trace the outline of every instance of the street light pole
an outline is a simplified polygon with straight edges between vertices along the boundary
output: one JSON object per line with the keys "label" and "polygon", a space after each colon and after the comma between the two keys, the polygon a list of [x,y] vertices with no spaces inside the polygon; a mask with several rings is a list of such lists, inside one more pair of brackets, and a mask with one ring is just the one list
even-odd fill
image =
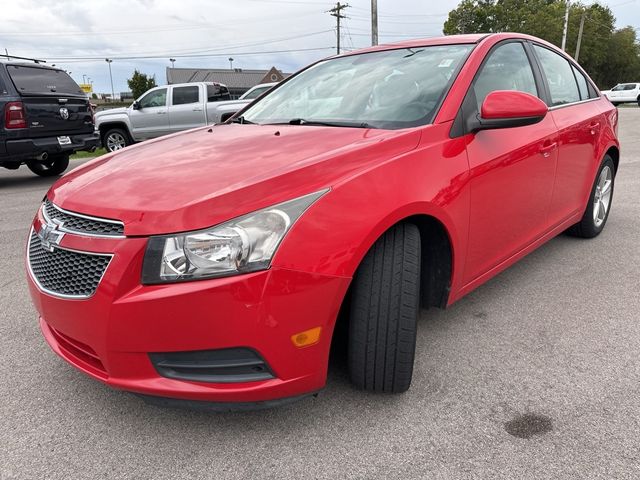
{"label": "street light pole", "polygon": [[170,61],[172,66],[171,68],[174,68],[174,66],[176,59],[172,58],[170,58],[169,61]]}
{"label": "street light pole", "polygon": [[113,84],[112,72],[111,67],[111,63],[114,61],[111,59],[106,58],[105,60],[108,64],[109,68],[110,81],[111,85],[112,97],[112,102],[115,101],[115,96]]}
{"label": "street light pole", "polygon": [[233,63],[234,59],[231,57],[228,58],[228,59],[230,63],[230,69],[233,70]]}
{"label": "street light pole", "polygon": [[83,84],[86,84],[86,76],[87,75],[83,74]]}

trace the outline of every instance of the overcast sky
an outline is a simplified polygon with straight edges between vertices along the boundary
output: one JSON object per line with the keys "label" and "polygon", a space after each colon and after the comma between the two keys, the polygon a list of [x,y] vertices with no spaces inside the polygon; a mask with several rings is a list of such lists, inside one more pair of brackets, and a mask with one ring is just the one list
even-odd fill
{"label": "overcast sky", "polygon": [[[108,67],[104,57],[114,58],[112,65],[115,92],[128,90],[126,82],[135,67],[147,74],[155,74],[158,85],[166,82],[165,69],[171,57],[176,59],[175,67],[196,67],[229,68],[229,56],[234,58],[233,67],[266,69],[274,65],[281,70],[292,72],[313,61],[336,52],[335,18],[326,13],[335,3],[319,0],[109,0],[92,1],[61,0],[1,0],[0,50],[8,49],[9,54],[44,59],[68,70],[79,83],[83,81],[83,75],[92,79],[97,92],[110,92]],[[457,6],[460,0],[378,0],[380,43],[440,35],[448,12]],[[350,7],[343,11],[349,18],[343,21],[342,46],[349,49],[367,46],[370,41],[370,0],[349,0]],[[640,28],[640,0],[603,0],[612,10],[617,19],[618,27],[628,25]],[[123,57],[156,57],[132,60]]]}

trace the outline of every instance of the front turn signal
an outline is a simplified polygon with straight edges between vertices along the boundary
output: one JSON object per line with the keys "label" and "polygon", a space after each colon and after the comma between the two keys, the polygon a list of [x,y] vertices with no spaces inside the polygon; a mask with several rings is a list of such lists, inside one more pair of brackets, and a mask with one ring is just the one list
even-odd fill
{"label": "front turn signal", "polygon": [[319,342],[321,331],[321,327],[317,327],[292,335],[291,339],[294,346],[300,348],[310,346],[315,344]]}

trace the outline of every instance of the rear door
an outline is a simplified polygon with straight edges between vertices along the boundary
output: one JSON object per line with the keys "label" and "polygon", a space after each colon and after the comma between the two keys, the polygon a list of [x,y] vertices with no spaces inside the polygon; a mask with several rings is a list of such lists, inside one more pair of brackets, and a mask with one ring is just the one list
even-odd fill
{"label": "rear door", "polygon": [[86,96],[72,78],[64,71],[36,65],[12,65],[8,64],[7,71],[16,89],[20,94],[26,113],[29,136],[33,138],[85,133],[93,133],[93,118],[91,108]]}
{"label": "rear door", "polygon": [[[556,139],[557,130],[551,117],[547,115],[542,121],[536,124],[522,127],[478,131],[468,142],[467,150],[470,167],[470,191],[469,244],[464,276],[465,283],[473,281],[512,256],[541,236],[548,229],[547,218],[553,188],[557,157]],[[541,78],[531,64],[531,54],[519,40],[499,43],[491,50],[480,69],[465,99],[464,114],[478,115],[482,102],[489,93],[496,90],[517,90],[543,97],[544,89]]]}
{"label": "rear door", "polygon": [[169,108],[169,122],[171,131],[176,132],[205,125],[206,123],[206,112],[204,106],[204,95],[203,88],[199,85],[188,85],[186,86],[174,86],[171,90],[171,100]]}
{"label": "rear door", "polygon": [[604,119],[597,102],[599,98],[594,88],[588,80],[572,62],[552,50],[540,45],[534,45],[533,48],[547,82],[549,93],[550,116],[558,127],[558,164],[550,211],[550,222],[554,225],[558,224],[584,209],[584,201],[593,181],[594,170],[598,162],[596,156],[601,129]]}
{"label": "rear door", "polygon": [[170,133],[170,130],[167,105],[168,99],[168,87],[159,87],[149,91],[137,101],[138,109],[130,108],[129,115],[135,140],[144,140],[156,137]]}

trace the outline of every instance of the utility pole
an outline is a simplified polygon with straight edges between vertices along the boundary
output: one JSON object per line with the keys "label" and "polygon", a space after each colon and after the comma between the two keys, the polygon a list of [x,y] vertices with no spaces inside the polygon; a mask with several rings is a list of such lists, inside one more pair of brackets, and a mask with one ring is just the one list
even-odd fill
{"label": "utility pole", "polygon": [[579,31],[577,43],[575,55],[575,61],[578,62],[579,55],[580,51],[582,35],[583,35],[583,30],[586,14],[586,12],[583,12],[579,28]]}
{"label": "utility pole", "polygon": [[378,45],[378,17],[377,0],[371,0],[371,19],[372,39],[371,43],[373,47],[374,46]]}
{"label": "utility pole", "polygon": [[561,47],[564,52],[566,49],[566,44],[568,29],[568,25],[570,6],[570,1],[566,0],[566,8],[564,22],[563,34],[562,41],[562,45]]}
{"label": "utility pole", "polygon": [[338,1],[336,5],[333,9],[329,10],[330,15],[336,17],[337,25],[336,31],[337,33],[337,54],[340,54],[340,20],[343,18],[348,18],[342,14],[342,10],[350,6],[347,4],[342,4]]}
{"label": "utility pole", "polygon": [[112,102],[115,101],[115,96],[113,84],[112,74],[111,67],[111,63],[114,61],[111,59],[106,58],[105,60],[108,64],[109,68],[110,79],[111,85],[112,95],[111,100]]}

